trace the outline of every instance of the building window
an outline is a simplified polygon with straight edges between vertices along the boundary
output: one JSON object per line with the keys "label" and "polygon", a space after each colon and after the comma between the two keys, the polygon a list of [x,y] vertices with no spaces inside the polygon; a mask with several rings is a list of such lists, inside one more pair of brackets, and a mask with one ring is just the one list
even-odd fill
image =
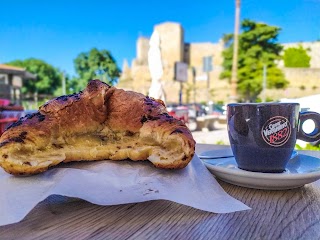
{"label": "building window", "polygon": [[0,74],[0,84],[7,84],[7,75],[3,74]]}

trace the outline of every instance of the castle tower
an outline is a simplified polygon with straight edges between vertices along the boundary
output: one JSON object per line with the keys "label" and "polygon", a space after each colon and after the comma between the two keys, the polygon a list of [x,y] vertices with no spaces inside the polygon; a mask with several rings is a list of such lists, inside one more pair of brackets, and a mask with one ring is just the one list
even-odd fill
{"label": "castle tower", "polygon": [[184,57],[184,32],[182,27],[179,23],[167,22],[166,22],[161,24],[155,25],[154,30],[157,30],[160,36],[160,46],[163,64],[164,68],[169,67],[174,67],[175,62],[183,61]]}
{"label": "castle tower", "polygon": [[122,73],[121,77],[125,79],[127,79],[131,77],[130,74],[131,76],[131,71],[129,67],[127,59],[124,59],[123,62],[122,69]]}
{"label": "castle tower", "polygon": [[149,38],[143,37],[139,37],[137,41],[136,52],[137,50],[136,55],[137,59],[136,60],[136,64],[140,65],[144,65],[148,64],[148,58],[149,42]]}

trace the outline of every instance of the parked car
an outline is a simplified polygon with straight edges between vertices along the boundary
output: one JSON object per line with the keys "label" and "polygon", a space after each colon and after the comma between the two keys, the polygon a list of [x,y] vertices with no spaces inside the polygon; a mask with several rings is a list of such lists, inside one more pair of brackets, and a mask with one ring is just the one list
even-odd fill
{"label": "parked car", "polygon": [[25,115],[24,111],[22,106],[16,105],[11,103],[10,100],[6,99],[0,99],[0,137],[2,134],[8,126],[16,121],[21,117]]}
{"label": "parked car", "polygon": [[167,108],[169,114],[177,119],[181,120],[182,122],[187,123],[189,119],[189,112],[187,107],[186,106],[172,105],[168,105]]}
{"label": "parked car", "polygon": [[189,117],[193,117],[195,118],[200,116],[204,116],[207,115],[206,108],[205,110],[205,105],[198,103],[191,103],[193,104],[188,104],[184,106],[188,107],[189,111]]}
{"label": "parked car", "polygon": [[227,118],[227,113],[226,109],[227,109],[225,105],[220,104],[216,104],[211,102],[206,106],[207,114],[218,118],[219,122],[226,122]]}
{"label": "parked car", "polygon": [[209,130],[214,130],[216,122],[221,120],[226,120],[226,111],[224,110],[224,106],[215,104],[216,105],[205,105],[198,103],[193,103],[191,104],[180,105],[176,104],[168,104],[167,109],[170,115],[174,117],[183,121],[188,127],[192,131],[201,130],[202,128],[206,128]]}
{"label": "parked car", "polygon": [[198,128],[198,124],[197,123],[196,118],[198,114],[202,114],[201,110],[200,110],[199,106],[183,105],[174,104],[170,104],[166,106],[169,114],[177,119],[181,120],[182,121],[187,125],[190,130],[190,131],[194,131]]}

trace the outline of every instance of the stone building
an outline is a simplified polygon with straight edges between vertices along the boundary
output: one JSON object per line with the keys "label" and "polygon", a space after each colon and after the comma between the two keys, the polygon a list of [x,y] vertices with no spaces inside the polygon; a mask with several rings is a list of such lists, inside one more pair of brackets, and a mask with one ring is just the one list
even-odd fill
{"label": "stone building", "polygon": [[[174,81],[174,67],[176,62],[184,62],[189,65],[188,74],[188,82],[183,83],[183,102],[204,101],[208,99],[207,95],[210,94],[210,99],[219,92],[218,87],[224,89],[228,85],[226,81],[219,80],[218,77],[221,71],[221,65],[223,60],[221,56],[223,48],[223,42],[213,43],[185,43],[184,38],[184,31],[180,23],[166,22],[154,26],[154,30],[158,31],[160,38],[160,47],[164,73],[163,74],[162,81],[166,97],[168,103],[177,103],[179,99],[180,82]],[[132,62],[130,69],[126,60],[122,68],[123,72],[119,82],[118,87],[129,89],[147,94],[151,83],[151,79],[148,66],[149,38],[143,37],[139,37],[137,41],[136,50],[136,57]],[[203,57],[212,56],[213,62],[213,70],[209,75],[210,84],[208,85],[206,73],[203,72]],[[207,85],[212,86],[207,90]]]}
{"label": "stone building", "polygon": [[[222,40],[216,42],[186,43],[184,39],[184,28],[178,23],[170,22],[166,22],[154,26],[154,30],[158,31],[160,38],[160,46],[164,71],[162,79],[162,82],[166,96],[167,103],[175,103],[179,102],[179,98],[180,82],[174,81],[174,70],[175,62],[184,62],[188,64],[188,81],[182,84],[183,92],[183,103],[194,102],[221,101],[228,102],[230,91],[230,86],[228,81],[219,79],[222,68],[223,59],[222,52],[224,48],[224,44]],[[289,88],[284,90],[266,90],[267,97],[274,99],[284,97],[291,98],[320,93],[317,85],[320,81],[320,42],[302,43],[302,47],[310,49],[308,53],[311,57],[311,65],[310,69],[292,69],[284,68],[282,62],[279,63],[290,83]],[[143,37],[138,37],[136,45],[136,58],[131,62],[131,68],[125,60],[122,69],[122,74],[118,83],[118,87],[132,90],[147,94],[151,84],[151,77],[149,72],[148,63],[149,38]],[[203,57],[212,57],[213,70],[207,74],[203,70]],[[296,47],[301,43],[284,44],[284,48],[291,47]],[[306,87],[300,87],[307,83]]]}
{"label": "stone building", "polygon": [[25,69],[13,66],[2,64],[0,64],[0,99],[5,99],[10,100],[11,103],[14,103],[20,105],[21,103],[22,96],[21,89],[23,86],[23,80],[32,80],[36,79],[36,76],[25,70]]}

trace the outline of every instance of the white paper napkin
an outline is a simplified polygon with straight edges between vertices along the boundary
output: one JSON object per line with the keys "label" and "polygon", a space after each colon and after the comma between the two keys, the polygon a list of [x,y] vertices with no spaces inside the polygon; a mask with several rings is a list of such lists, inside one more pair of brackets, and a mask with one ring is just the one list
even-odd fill
{"label": "white paper napkin", "polygon": [[62,164],[58,168],[53,168],[46,172],[38,175],[27,177],[18,177],[12,176],[0,169],[0,225],[4,225],[19,222],[40,202],[53,194],[79,198],[95,204],[104,205],[111,205],[140,202],[162,199],[168,200],[189,206],[206,211],[218,213],[225,213],[251,209],[244,204],[228,195],[217,182],[198,157],[196,156],[186,168],[179,170],[170,170],[158,169],[148,162],[116,161],[103,161]]}

